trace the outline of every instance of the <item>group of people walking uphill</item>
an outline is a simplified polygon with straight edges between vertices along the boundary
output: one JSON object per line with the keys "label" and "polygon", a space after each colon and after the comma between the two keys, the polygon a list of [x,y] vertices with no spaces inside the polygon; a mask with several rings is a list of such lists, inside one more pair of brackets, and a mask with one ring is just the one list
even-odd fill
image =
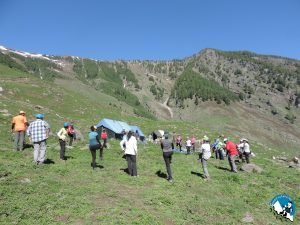
{"label": "group of people walking uphill", "polygon": [[[27,121],[26,114],[23,110],[18,113],[20,114],[12,118],[12,132],[14,132],[14,151],[20,151],[24,150],[24,148],[29,146],[34,148],[34,153],[33,162],[36,164],[42,164],[45,162],[47,146],[47,140],[49,136],[50,130],[50,126],[44,119],[44,114],[39,114],[41,113],[35,115],[35,120],[30,123]],[[60,159],[65,161],[65,153],[67,137],[69,137],[69,145],[70,147],[75,139],[76,141],[76,134],[73,125],[65,122],[62,128],[58,131],[57,136],[59,141],[60,149]],[[30,144],[26,144],[26,133],[28,137]]]}
{"label": "group of people walking uphill", "polygon": [[[137,138],[135,137],[135,133],[131,131],[127,132],[123,131],[123,135],[122,140],[120,143],[121,148],[124,152],[124,158],[126,158],[128,165],[128,172],[130,176],[138,176],[137,172],[136,157],[138,152],[137,143]],[[97,131],[97,127],[95,126],[91,126],[89,136],[89,148],[91,152],[92,156],[92,166],[94,170],[96,166],[96,150],[100,149],[100,160],[103,160],[103,148],[107,148],[107,140],[108,136],[105,129],[102,129],[101,134],[101,139],[103,140],[103,144],[102,144]]]}
{"label": "group of people walking uphill", "polygon": [[[50,126],[44,119],[44,114],[35,114],[35,120],[29,124],[24,111],[20,111],[19,114],[12,119],[12,131],[15,135],[14,148],[15,151],[21,151],[24,149],[26,132],[34,150],[33,152],[34,164],[41,164],[45,163],[47,144],[46,142],[49,136]],[[240,143],[237,145],[221,135],[211,146],[209,138],[205,135],[200,142],[199,153],[199,159],[201,162],[203,170],[203,177],[206,179],[211,179],[208,170],[208,162],[211,157],[211,152],[214,151],[216,155],[216,159],[224,160],[224,155],[227,155],[231,173],[232,172],[237,173],[236,158],[238,156],[244,161],[250,163],[251,150],[247,139],[241,139]],[[137,169],[138,139],[139,138],[136,132],[124,130],[122,140],[120,146],[124,153],[124,158],[126,159],[128,166],[128,174],[134,177],[138,176]],[[96,160],[97,150],[99,150],[99,159],[103,161],[103,151],[107,146],[108,134],[104,128],[99,129],[99,134],[96,126],[91,126],[89,134],[89,149],[91,153],[92,159],[91,165],[94,170],[97,166]],[[167,180],[172,183],[173,179],[171,167],[173,153],[175,146],[175,143],[181,152],[182,140],[180,135],[170,140],[168,134],[165,134],[163,138],[160,141],[160,146],[165,164],[167,173]],[[57,133],[57,135],[60,147],[60,159],[65,161],[65,154],[67,138],[69,137],[69,145],[72,145],[73,140],[76,140],[76,136],[73,125],[65,121],[62,128]],[[188,137],[186,140],[187,154],[190,154],[191,149],[195,153],[196,139],[194,135],[191,141]]]}
{"label": "group of people walking uphill", "polygon": [[[244,162],[250,163],[250,157],[251,153],[249,144],[247,139],[241,139],[239,146],[221,135],[211,146],[209,138],[205,135],[200,142],[199,153],[199,161],[201,162],[203,170],[203,178],[209,181],[210,177],[208,170],[208,162],[211,157],[213,150],[216,154],[216,159],[224,160],[225,155],[227,155],[231,173],[237,173],[236,159],[237,155]],[[167,175],[167,179],[169,182],[173,182],[171,167],[172,156],[174,149],[174,142],[181,152],[182,151],[181,146],[182,139],[180,135],[173,139],[173,141],[169,140],[169,135],[166,133],[160,142],[163,153],[163,157],[166,165]],[[187,137],[187,143],[186,147],[187,155],[191,154],[190,153],[190,147],[192,147],[195,152],[195,136],[193,135],[194,141],[190,141]],[[220,138],[224,138],[221,141]],[[194,144],[189,145],[192,142]]]}

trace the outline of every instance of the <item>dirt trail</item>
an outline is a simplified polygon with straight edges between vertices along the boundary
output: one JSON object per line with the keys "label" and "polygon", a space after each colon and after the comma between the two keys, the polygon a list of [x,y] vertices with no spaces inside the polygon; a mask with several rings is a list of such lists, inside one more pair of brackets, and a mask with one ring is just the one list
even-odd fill
{"label": "dirt trail", "polygon": [[171,108],[169,106],[168,108],[167,102],[168,104],[169,96],[165,101],[164,103],[159,103],[162,107],[166,109],[169,113],[170,118],[173,118],[173,112]]}

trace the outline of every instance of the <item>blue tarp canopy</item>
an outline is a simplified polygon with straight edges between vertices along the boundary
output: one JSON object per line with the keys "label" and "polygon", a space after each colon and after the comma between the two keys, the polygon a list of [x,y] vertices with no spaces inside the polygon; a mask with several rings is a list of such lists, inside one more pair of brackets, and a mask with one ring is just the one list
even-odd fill
{"label": "blue tarp canopy", "polygon": [[105,128],[107,131],[109,138],[118,138],[118,139],[122,138],[122,132],[123,130],[136,132],[137,129],[141,138],[145,137],[144,136],[144,135],[140,128],[137,126],[131,126],[129,125],[125,122],[104,118],[96,125],[99,133]]}
{"label": "blue tarp canopy", "polygon": [[96,125],[98,129],[98,127],[103,127],[107,128],[116,133],[121,134],[123,129],[128,131],[132,129],[131,128],[127,123],[115,120],[108,119],[104,118]]}
{"label": "blue tarp canopy", "polygon": [[139,127],[134,125],[130,125],[132,131],[136,133],[137,130],[138,132],[140,137],[145,137],[145,136]]}

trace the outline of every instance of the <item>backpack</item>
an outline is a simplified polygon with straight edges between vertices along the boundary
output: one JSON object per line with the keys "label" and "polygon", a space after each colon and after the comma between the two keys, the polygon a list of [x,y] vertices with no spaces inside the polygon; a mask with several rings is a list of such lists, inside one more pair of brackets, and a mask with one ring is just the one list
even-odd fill
{"label": "backpack", "polygon": [[72,125],[70,125],[69,127],[68,125],[67,132],[69,134],[73,134],[74,133],[74,129]]}

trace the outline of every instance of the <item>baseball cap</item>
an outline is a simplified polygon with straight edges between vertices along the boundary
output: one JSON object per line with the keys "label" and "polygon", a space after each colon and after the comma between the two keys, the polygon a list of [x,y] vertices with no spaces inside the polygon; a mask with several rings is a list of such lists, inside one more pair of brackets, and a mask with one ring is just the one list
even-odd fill
{"label": "baseball cap", "polygon": [[39,119],[43,119],[44,118],[44,114],[36,114],[36,118]]}

